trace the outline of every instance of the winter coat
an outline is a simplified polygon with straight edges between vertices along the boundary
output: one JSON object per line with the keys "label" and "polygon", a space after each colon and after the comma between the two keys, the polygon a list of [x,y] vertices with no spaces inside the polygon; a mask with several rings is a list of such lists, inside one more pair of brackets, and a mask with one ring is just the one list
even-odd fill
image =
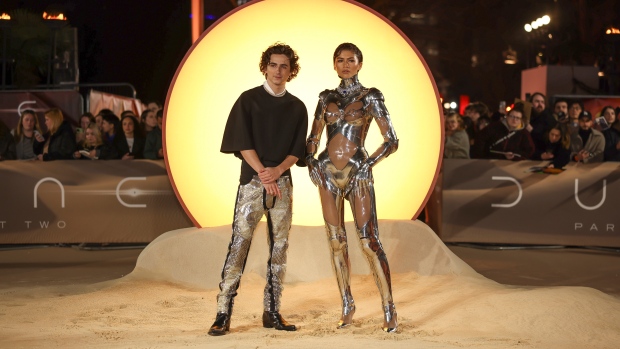
{"label": "winter coat", "polygon": [[511,152],[518,155],[511,159],[514,161],[531,159],[534,152],[534,144],[529,132],[523,128],[510,131],[504,119],[501,120],[492,123],[483,129],[478,135],[472,147],[471,157],[482,159],[507,159],[503,153]]}
{"label": "winter coat", "polygon": [[38,142],[35,137],[33,148],[35,153],[38,155],[43,153],[44,147],[47,140],[50,139],[47,153],[43,154],[43,159],[45,161],[68,159],[72,159],[77,147],[74,133],[69,122],[64,120],[56,132],[52,136],[49,131],[43,136],[46,139],[42,142]]}

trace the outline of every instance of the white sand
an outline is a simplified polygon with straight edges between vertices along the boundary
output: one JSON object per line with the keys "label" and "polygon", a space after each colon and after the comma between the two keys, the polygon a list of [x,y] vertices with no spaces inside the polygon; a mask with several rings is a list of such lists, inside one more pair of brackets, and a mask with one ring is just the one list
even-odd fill
{"label": "white sand", "polygon": [[382,320],[379,295],[351,227],[349,241],[354,275],[352,288],[357,306],[353,327],[336,331],[335,325],[340,315],[338,291],[331,270],[325,233],[320,227],[294,227],[291,233],[286,287],[283,296],[282,315],[302,328],[295,333],[262,328],[260,319],[267,253],[264,227],[258,227],[236,301],[230,334],[220,337],[210,337],[206,333],[214,318],[217,283],[230,236],[229,227],[209,229],[185,229],[167,233],[152,242],[141,254],[134,272],[122,279],[90,286],[64,287],[13,288],[0,290],[0,348],[56,347],[61,348],[207,348],[374,348],[382,346],[395,348],[616,348],[620,342],[620,301],[599,291],[584,287],[526,288],[501,285],[479,275],[447,249],[429,228],[417,221],[380,221],[381,235],[392,269],[394,295],[400,322],[399,333],[387,334],[381,331]]}

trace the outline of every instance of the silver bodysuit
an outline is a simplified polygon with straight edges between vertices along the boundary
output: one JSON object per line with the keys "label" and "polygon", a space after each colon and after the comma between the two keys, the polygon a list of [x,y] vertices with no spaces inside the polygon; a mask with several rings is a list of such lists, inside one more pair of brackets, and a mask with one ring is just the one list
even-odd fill
{"label": "silver bodysuit", "polygon": [[[332,260],[342,298],[343,312],[338,327],[350,326],[355,307],[350,288],[350,265],[344,221],[343,203],[346,198],[352,207],[357,232],[381,295],[385,319],[383,330],[391,332],[395,331],[397,326],[396,313],[392,297],[390,272],[388,262],[379,238],[372,171],[372,167],[398,149],[398,141],[387,110],[381,92],[374,88],[365,88],[358,82],[357,75],[352,78],[343,80],[337,89],[324,91],[320,95],[312,129],[307,141],[307,151],[306,160],[313,183],[318,186],[321,197],[326,228],[332,253]],[[384,138],[384,142],[370,157],[364,146],[366,136],[373,118],[377,122]],[[326,128],[327,140],[325,149],[319,155],[317,160],[314,156],[318,150],[321,135]]]}

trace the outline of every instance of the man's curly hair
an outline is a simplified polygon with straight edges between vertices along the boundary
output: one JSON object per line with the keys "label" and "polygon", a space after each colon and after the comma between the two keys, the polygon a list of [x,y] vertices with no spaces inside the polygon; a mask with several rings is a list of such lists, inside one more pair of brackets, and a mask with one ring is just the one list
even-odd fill
{"label": "man's curly hair", "polygon": [[276,42],[276,43],[268,47],[268,49],[263,52],[261,58],[259,65],[260,70],[264,75],[270,61],[271,55],[274,54],[283,54],[289,59],[290,63],[290,71],[291,73],[286,82],[290,81],[296,77],[300,69],[300,66],[298,62],[299,58],[295,51],[291,47],[287,45],[282,43]]}

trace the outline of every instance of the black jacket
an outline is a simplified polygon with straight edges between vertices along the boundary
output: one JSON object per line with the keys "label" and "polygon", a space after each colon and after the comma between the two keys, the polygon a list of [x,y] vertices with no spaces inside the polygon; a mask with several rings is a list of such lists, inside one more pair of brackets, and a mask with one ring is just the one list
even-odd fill
{"label": "black jacket", "polygon": [[493,122],[483,129],[478,135],[471,150],[471,158],[480,159],[506,159],[505,155],[495,152],[511,152],[518,155],[512,161],[530,159],[534,153],[534,145],[529,132],[523,128],[512,131],[509,130],[504,119],[496,122]]}
{"label": "black jacket", "polygon": [[[97,159],[104,160],[110,160],[117,159],[118,157],[116,148],[115,148],[109,144],[104,143],[104,144],[95,147],[89,146],[84,146],[81,150],[91,151],[96,150]],[[77,159],[81,159],[89,160],[91,159],[83,155]]]}
{"label": "black jacket", "polygon": [[16,160],[16,146],[15,141],[13,136],[5,125],[0,122],[0,160]]}
{"label": "black jacket", "polygon": [[[554,143],[550,143],[548,140],[545,144],[545,148],[544,152],[550,153],[554,155],[553,159],[549,160],[553,165],[554,168],[562,168],[567,165],[570,161],[571,150],[564,148],[561,141]],[[533,160],[542,160],[541,155],[543,153],[538,153],[534,156]]]}
{"label": "black jacket", "polygon": [[133,148],[131,152],[129,151],[129,147],[124,134],[120,134],[115,137],[114,142],[114,146],[118,152],[117,158],[121,159],[125,154],[130,153],[134,156],[134,159],[144,159],[144,150],[146,142],[146,138],[139,138],[134,136],[134,141]]}
{"label": "black jacket", "polygon": [[620,151],[616,148],[616,144],[620,141],[620,123],[615,123],[609,128],[602,132],[604,133],[605,139],[604,161],[620,161]]}
{"label": "black jacket", "polygon": [[65,120],[54,134],[51,136],[49,130],[44,136],[45,140],[42,142],[38,142],[35,138],[33,146],[34,153],[38,155],[43,153],[44,146],[49,137],[50,141],[47,153],[43,154],[43,160],[46,161],[66,159],[72,159],[73,155],[77,148],[74,133],[69,122]]}

